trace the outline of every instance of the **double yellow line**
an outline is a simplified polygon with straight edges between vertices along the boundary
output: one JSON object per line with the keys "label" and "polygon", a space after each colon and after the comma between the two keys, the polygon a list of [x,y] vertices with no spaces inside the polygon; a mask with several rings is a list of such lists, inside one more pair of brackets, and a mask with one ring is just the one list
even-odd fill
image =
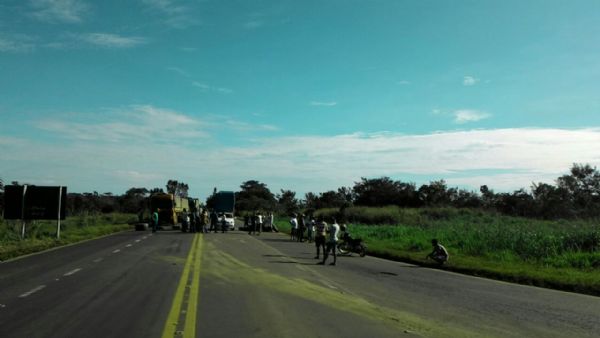
{"label": "double yellow line", "polygon": [[166,322],[162,334],[162,338],[172,338],[177,337],[192,338],[196,337],[196,323],[199,289],[200,268],[202,251],[202,236],[197,233],[194,237],[191,248],[188,254],[182,275]]}

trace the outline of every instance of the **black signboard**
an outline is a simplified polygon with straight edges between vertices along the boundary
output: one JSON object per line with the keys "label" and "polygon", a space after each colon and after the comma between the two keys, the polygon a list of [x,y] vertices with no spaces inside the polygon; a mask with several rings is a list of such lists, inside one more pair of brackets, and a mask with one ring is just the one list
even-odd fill
{"label": "black signboard", "polygon": [[5,186],[4,201],[5,204],[4,219],[21,219],[23,216],[22,212],[23,198],[23,194],[24,186],[10,185]]}
{"label": "black signboard", "polygon": [[4,219],[20,219],[22,218],[27,220],[38,219],[57,220],[59,216],[59,205],[60,207],[60,219],[64,221],[66,214],[66,201],[67,191],[66,187],[38,186],[27,185],[29,186],[5,186],[5,203],[6,207]]}

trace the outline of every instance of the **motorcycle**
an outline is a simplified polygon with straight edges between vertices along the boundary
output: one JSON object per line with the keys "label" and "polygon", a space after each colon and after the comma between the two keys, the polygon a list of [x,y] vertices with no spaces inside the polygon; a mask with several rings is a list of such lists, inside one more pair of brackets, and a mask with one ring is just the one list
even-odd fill
{"label": "motorcycle", "polygon": [[344,234],[338,246],[338,252],[342,255],[351,255],[352,252],[357,253],[363,258],[366,254],[366,245],[362,243],[362,239],[358,238],[354,239],[348,234]]}

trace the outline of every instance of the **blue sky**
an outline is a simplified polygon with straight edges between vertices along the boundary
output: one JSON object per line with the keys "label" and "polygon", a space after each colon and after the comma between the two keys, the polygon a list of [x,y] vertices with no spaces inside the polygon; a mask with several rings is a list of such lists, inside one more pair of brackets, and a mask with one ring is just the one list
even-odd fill
{"label": "blue sky", "polygon": [[215,187],[234,190],[245,180],[259,179],[276,192],[284,187],[300,194],[351,186],[362,177],[386,176],[419,184],[443,178],[451,185],[477,190],[482,183],[502,192],[530,186],[532,182],[552,182],[575,162],[600,165],[600,1],[329,1],[210,1],[142,0],[120,1],[46,0],[16,1],[4,0],[0,4],[0,178],[42,185],[67,185],[70,191],[122,192],[133,186],[162,187],[169,178],[188,182],[194,195],[204,198]]}

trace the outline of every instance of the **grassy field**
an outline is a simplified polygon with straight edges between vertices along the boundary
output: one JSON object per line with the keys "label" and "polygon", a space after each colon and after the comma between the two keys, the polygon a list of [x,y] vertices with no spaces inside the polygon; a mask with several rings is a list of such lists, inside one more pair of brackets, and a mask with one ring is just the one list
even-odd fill
{"label": "grassy field", "polygon": [[[344,217],[349,221],[350,233],[355,237],[363,238],[366,242],[369,254],[424,265],[437,266],[424,258],[431,250],[430,240],[436,237],[450,252],[450,261],[440,268],[471,274],[527,284],[600,295],[600,224],[594,221],[546,221],[512,217],[476,210],[447,208],[439,209],[403,209],[395,207],[375,208],[346,208]],[[340,215],[338,210],[319,210],[317,215],[328,217]],[[284,229],[290,229],[283,219],[279,224]]]}
{"label": "grassy field", "polygon": [[56,221],[32,221],[26,224],[26,235],[25,239],[21,240],[21,221],[8,221],[0,219],[0,262],[5,260],[27,254],[40,251],[59,246],[77,242],[132,228],[128,223],[137,219],[136,215],[112,213],[114,214],[90,215],[72,216],[61,222],[61,236],[60,240],[56,240]]}

